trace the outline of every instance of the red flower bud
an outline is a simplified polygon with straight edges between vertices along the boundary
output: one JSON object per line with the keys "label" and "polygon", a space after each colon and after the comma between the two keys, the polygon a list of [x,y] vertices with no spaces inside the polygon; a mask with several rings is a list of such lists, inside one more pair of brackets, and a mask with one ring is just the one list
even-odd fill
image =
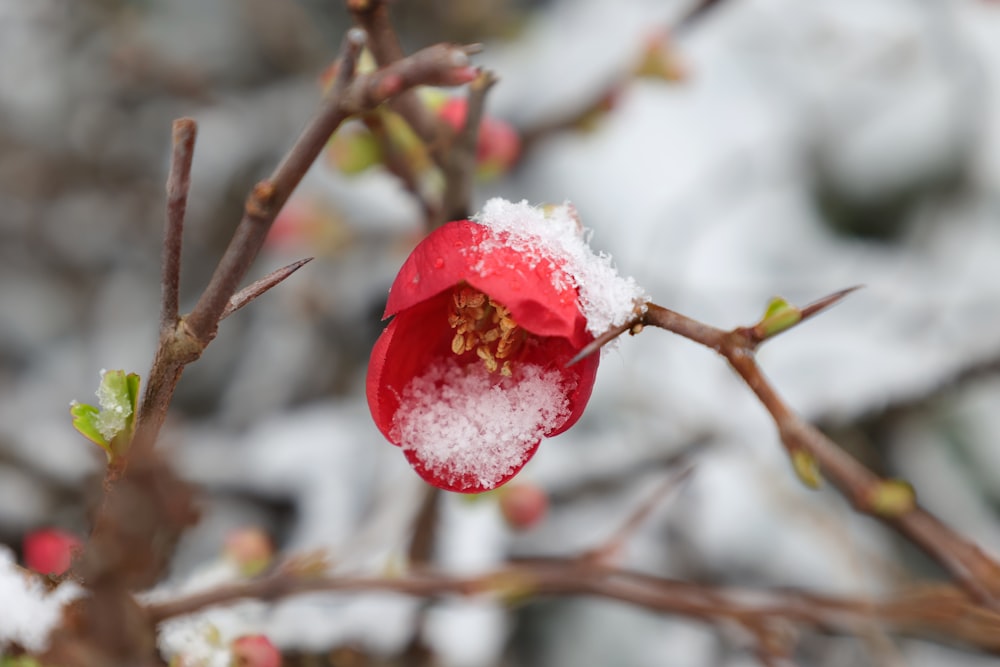
{"label": "red flower bud", "polygon": [[75,536],[60,530],[51,528],[34,531],[25,536],[23,544],[24,562],[26,567],[40,574],[61,575],[69,569],[74,551],[79,549],[82,545],[81,541]]}
{"label": "red flower bud", "polygon": [[273,560],[274,548],[268,535],[261,528],[247,527],[235,530],[226,535],[224,545],[224,556],[237,565],[241,573],[247,576],[255,576],[265,570]]}
{"label": "red flower bud", "polygon": [[230,667],[281,667],[282,657],[279,651],[265,635],[245,635],[233,640],[231,647],[232,658]]}
{"label": "red flower bud", "polygon": [[[591,394],[600,356],[593,355],[570,367],[565,364],[593,338],[582,310],[570,256],[527,232],[518,232],[465,220],[446,224],[428,235],[408,257],[391,288],[384,317],[395,316],[373,348],[367,378],[367,399],[376,424],[389,441],[402,448],[409,462],[426,481],[445,490],[476,493],[497,487],[515,475],[535,453],[541,439],[561,433],[577,422]],[[497,200],[507,216],[525,215],[539,225],[549,224],[538,210]],[[567,218],[567,228],[573,230],[575,223]]]}
{"label": "red flower bud", "polygon": [[548,497],[544,490],[533,484],[514,483],[500,491],[499,504],[502,515],[510,527],[516,530],[527,530],[538,524],[544,517],[548,509]]}

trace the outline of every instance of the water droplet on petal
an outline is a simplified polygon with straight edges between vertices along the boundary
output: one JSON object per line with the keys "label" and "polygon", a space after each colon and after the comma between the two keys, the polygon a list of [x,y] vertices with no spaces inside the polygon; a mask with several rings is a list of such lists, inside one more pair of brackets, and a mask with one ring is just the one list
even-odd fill
{"label": "water droplet on petal", "polygon": [[434,268],[439,269],[443,268],[445,264],[444,260],[442,257],[438,257],[434,259],[433,264]]}

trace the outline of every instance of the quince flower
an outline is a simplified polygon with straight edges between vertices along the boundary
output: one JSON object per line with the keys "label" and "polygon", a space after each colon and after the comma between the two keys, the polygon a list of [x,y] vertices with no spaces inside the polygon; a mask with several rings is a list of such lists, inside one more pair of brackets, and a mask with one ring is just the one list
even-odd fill
{"label": "quince flower", "polygon": [[475,219],[448,223],[429,234],[409,255],[391,287],[384,317],[394,317],[374,346],[368,370],[367,397],[376,425],[389,441],[399,447],[419,475],[434,486],[451,491],[478,493],[500,486],[514,476],[535,453],[542,438],[560,434],[578,421],[592,392],[600,355],[592,355],[569,367],[567,363],[600,332],[629,318],[645,301],[634,281],[617,276],[607,255],[595,255],[588,247],[574,209],[568,206],[539,209],[494,198]]}

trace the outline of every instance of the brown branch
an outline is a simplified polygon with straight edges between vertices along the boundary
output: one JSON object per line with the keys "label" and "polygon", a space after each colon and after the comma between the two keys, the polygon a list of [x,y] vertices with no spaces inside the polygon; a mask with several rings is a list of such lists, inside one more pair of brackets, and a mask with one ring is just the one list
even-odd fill
{"label": "brown branch", "polygon": [[250,265],[257,255],[276,216],[336,128],[349,116],[370,110],[403,91],[418,85],[458,85],[471,81],[477,73],[469,64],[467,48],[449,45],[432,46],[369,75],[354,76],[356,61],[362,47],[364,35],[360,30],[351,30],[345,39],[337,79],[321,107],[271,177],[257,184],[247,200],[244,213],[231,241],[201,297],[190,314],[181,320],[169,336],[161,340],[148,377],[143,401],[138,415],[133,447],[150,447],[158,434],[184,366],[196,360],[215,336],[221,318]]}
{"label": "brown branch", "polygon": [[755,341],[747,335],[746,328],[725,332],[651,303],[641,320],[641,324],[659,327],[716,350],[726,359],[756,395],[775,421],[782,441],[792,457],[801,451],[815,461],[824,475],[852,504],[856,510],[882,521],[910,540],[941,565],[976,599],[992,607],[1000,608],[1000,565],[973,543],[952,529],[914,501],[891,512],[879,507],[876,498],[888,482],[875,475],[819,431],[798,417],[785,403],[765,378],[754,357]]}
{"label": "brown branch", "polygon": [[[381,67],[385,67],[403,59],[405,55],[390,20],[388,4],[383,0],[346,0],[346,5],[354,20],[368,35],[368,46],[377,64]],[[406,91],[390,100],[390,107],[402,116],[429,148],[432,157],[437,165],[443,166],[446,160],[441,139],[442,126],[413,91]]]}
{"label": "brown branch", "polygon": [[380,108],[371,113],[363,115],[362,120],[378,145],[383,165],[402,182],[403,186],[413,195],[423,210],[426,227],[433,228],[438,220],[442,219],[441,204],[441,197],[436,177],[437,172],[425,145],[418,138],[410,145],[401,146],[399,137],[395,135],[398,131],[389,124],[402,116],[391,116]]}
{"label": "brown branch", "polygon": [[307,263],[311,262],[314,258],[310,257],[299,260],[276,270],[249,285],[233,295],[219,319],[225,319],[257,298],[282,282]]}
{"label": "brown branch", "polygon": [[146,606],[145,613],[155,623],[218,606],[231,605],[247,598],[271,603],[295,595],[323,592],[385,591],[426,598],[460,595],[465,596],[491,595],[510,600],[549,596],[591,596],[621,601],[658,612],[671,614],[711,623],[736,623],[759,637],[764,629],[771,633],[776,625],[791,624],[820,631],[857,636],[866,633],[874,622],[891,632],[957,642],[1000,654],[1000,615],[975,604],[953,587],[941,586],[915,591],[882,602],[808,594],[791,591],[765,591],[696,584],[562,558],[515,561],[488,573],[470,577],[421,570],[395,577],[304,577],[282,570],[258,580],[234,584]]}
{"label": "brown branch", "polygon": [[197,124],[192,118],[180,118],[173,123],[172,143],[173,149],[166,189],[167,193],[167,204],[165,232],[162,255],[162,296],[160,326],[160,336],[169,335],[177,324],[179,310],[179,287],[182,239],[190,182],[190,176],[194,146],[197,134]]}
{"label": "brown branch", "polygon": [[476,167],[476,159],[481,120],[484,112],[486,94],[498,80],[492,72],[483,70],[469,86],[465,122],[461,130],[456,134],[445,159],[444,171],[445,177],[445,192],[443,202],[444,218],[437,223],[438,225],[450,220],[466,219],[471,213],[471,205]]}
{"label": "brown branch", "polygon": [[[355,77],[355,65],[365,37],[361,30],[352,30],[345,38],[337,80],[318,111],[270,178],[258,184],[247,200],[244,215],[201,298],[190,315],[177,321],[175,299],[179,270],[180,241],[190,150],[194,140],[193,126],[182,122],[170,179],[166,249],[164,253],[164,326],[137,414],[136,429],[128,453],[106,473],[104,491],[94,517],[92,535],[81,556],[77,570],[84,578],[90,594],[82,604],[95,626],[81,625],[53,644],[61,665],[81,664],[82,657],[67,657],[77,646],[89,645],[103,657],[96,664],[145,664],[145,656],[153,647],[148,619],[134,614],[134,633],[122,631],[116,621],[129,612],[130,590],[149,587],[160,577],[181,534],[198,519],[193,489],[179,478],[153,448],[184,366],[198,359],[213,337],[250,265],[259,252],[271,224],[332,133],[348,116],[369,110],[415,85],[455,85],[469,82],[475,75],[465,48],[443,45],[432,47],[370,75]],[[112,655],[128,656],[127,661],[109,663]],[[252,296],[263,286],[250,286]]]}
{"label": "brown branch", "polygon": [[679,32],[692,28],[723,0],[698,0],[698,2],[685,12],[680,19],[675,22],[672,31]]}
{"label": "brown branch", "polygon": [[612,561],[651,513],[666,497],[669,493],[687,480],[693,472],[694,467],[687,467],[666,477],[649,496],[645,501],[641,504],[628,516],[624,522],[605,542],[583,554],[581,559],[599,562]]}
{"label": "brown branch", "polygon": [[[291,149],[269,178],[257,184],[247,199],[243,216],[207,287],[192,311],[185,319],[188,334],[204,348],[214,337],[221,314],[259,251],[274,219],[334,131],[351,113],[347,99],[357,83],[371,85],[371,81],[352,80],[358,56],[363,45],[363,35],[352,30],[345,39],[337,79],[320,109],[303,131]],[[386,81],[382,80],[375,85],[385,85]],[[372,107],[385,100],[379,99]]]}
{"label": "brown branch", "polygon": [[[374,108],[403,91],[418,85],[456,85],[470,81],[475,75],[475,70],[469,66],[468,54],[464,48],[443,44],[430,47],[371,74],[359,76],[349,85],[344,86],[339,78],[323,106],[301,135],[295,145],[270,178],[257,184],[247,201],[243,219],[202,297],[186,320],[191,335],[206,345],[214,336],[219,316],[260,248],[274,218],[338,126],[350,116]],[[347,44],[354,48],[348,53],[352,59],[361,45],[357,31],[350,31]],[[341,75],[349,69],[342,66]]]}

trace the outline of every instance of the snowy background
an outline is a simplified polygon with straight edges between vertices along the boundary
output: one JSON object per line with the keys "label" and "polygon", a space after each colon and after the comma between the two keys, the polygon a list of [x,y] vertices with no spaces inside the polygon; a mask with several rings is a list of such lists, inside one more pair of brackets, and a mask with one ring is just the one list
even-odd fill
{"label": "snowy background", "polygon": [[[499,73],[487,110],[526,131],[566,116],[620,81],[614,109],[590,130],[552,133],[537,141],[506,179],[480,185],[476,205],[493,196],[575,204],[594,241],[662,305],[722,327],[753,323],[774,294],[801,304],[855,283],[867,286],[842,305],[763,348],[761,363],[787,401],[876,471],[912,481],[925,505],[986,548],[1000,553],[1000,365],[1000,4],[980,0],[727,0],[671,40],[688,76],[680,83],[628,78],[646,40],[674,23],[691,4],[677,0],[553,0],[549,2],[400,0],[393,16],[409,51],[440,40],[483,41],[488,48],[475,60]],[[189,114],[199,122],[181,288],[190,308],[239,218],[244,194],[275,165],[319,100],[318,75],[334,55],[349,20],[340,2],[309,0],[0,0],[0,541],[16,549],[25,531],[52,524],[82,533],[90,478],[101,471],[102,454],[71,429],[67,403],[91,399],[101,368],[147,372],[156,340],[163,199],[172,118]],[[169,589],[190,588],[228,576],[213,563],[229,529],[259,524],[288,552],[325,548],[344,572],[378,572],[403,556],[423,485],[372,424],[363,397],[365,364],[392,276],[421,233],[418,207],[389,175],[378,170],[347,178],[318,163],[292,203],[325,221],[321,239],[269,249],[254,269],[255,277],[303,255],[320,257],[284,285],[224,323],[218,339],[181,382],[163,443],[187,476],[205,486],[205,519],[182,545]],[[522,475],[550,492],[553,512],[533,531],[515,535],[502,523],[494,502],[445,498],[435,563],[461,573],[489,567],[512,555],[569,555],[599,544],[670,470],[679,455],[695,467],[690,481],[666,500],[629,544],[621,564],[667,577],[865,596],[941,572],[872,521],[858,518],[833,491],[808,492],[794,479],[765,412],[719,357],[660,331],[647,331],[604,357],[592,405],[576,428],[544,444]],[[741,640],[704,626],[601,600],[549,600],[510,610],[477,601],[434,604],[373,594],[305,597],[272,607],[251,604],[208,616],[224,635],[263,630],[288,651],[320,654],[349,647],[362,665],[400,654],[418,631],[443,666],[754,665]],[[803,665],[988,665],[996,659],[916,641],[900,641],[886,656],[855,640],[804,637]],[[174,624],[163,636],[166,650],[194,650],[203,627],[195,619]]]}

